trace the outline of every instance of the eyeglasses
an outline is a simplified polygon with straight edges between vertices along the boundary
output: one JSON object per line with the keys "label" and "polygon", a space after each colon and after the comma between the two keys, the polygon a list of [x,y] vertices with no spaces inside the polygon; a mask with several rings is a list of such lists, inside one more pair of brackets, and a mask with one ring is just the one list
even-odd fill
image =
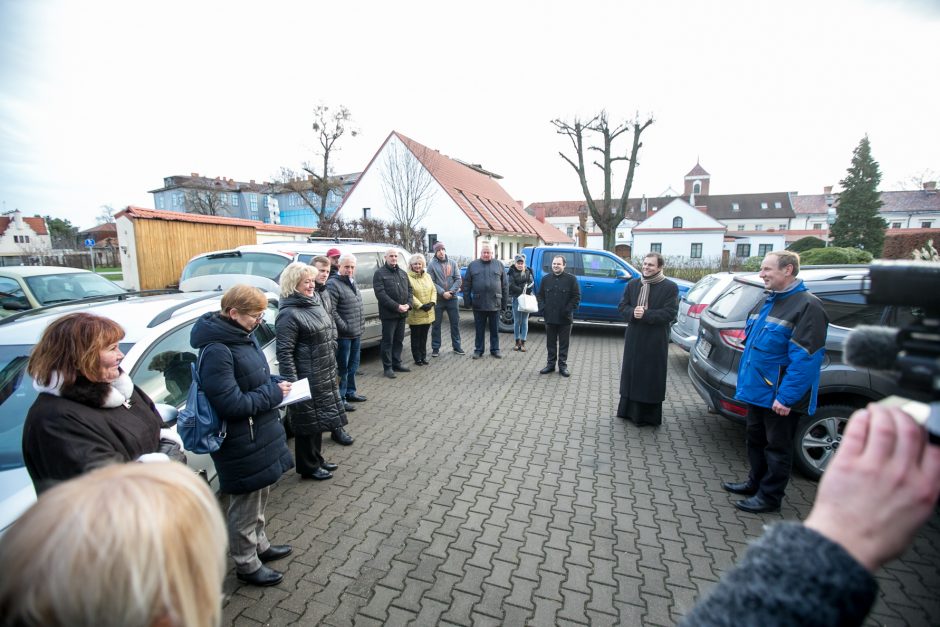
{"label": "eyeglasses", "polygon": [[265,312],[260,312],[262,313],[254,314],[243,314],[252,318],[256,321],[259,322],[264,318]]}

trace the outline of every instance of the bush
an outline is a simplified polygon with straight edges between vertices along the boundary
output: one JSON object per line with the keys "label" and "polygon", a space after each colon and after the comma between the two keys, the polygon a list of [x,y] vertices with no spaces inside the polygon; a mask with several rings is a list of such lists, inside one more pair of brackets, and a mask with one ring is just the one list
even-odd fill
{"label": "bush", "polygon": [[824,248],[816,248],[805,251],[800,254],[801,265],[821,265],[844,264],[863,264],[870,263],[872,259],[871,253],[853,248],[828,247]]}
{"label": "bush", "polygon": [[912,229],[911,232],[893,233],[886,235],[884,247],[882,253],[882,258],[887,259],[910,259],[914,251],[926,247],[928,240],[940,241],[940,229]]}
{"label": "bush", "polygon": [[801,253],[808,250],[826,247],[825,246],[825,242],[820,238],[813,236],[807,236],[795,241],[786,249],[793,252]]}

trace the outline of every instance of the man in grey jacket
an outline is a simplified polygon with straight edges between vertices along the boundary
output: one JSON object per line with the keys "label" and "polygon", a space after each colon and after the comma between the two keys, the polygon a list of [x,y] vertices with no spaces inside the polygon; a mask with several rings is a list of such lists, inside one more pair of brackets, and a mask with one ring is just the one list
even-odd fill
{"label": "man in grey jacket", "polygon": [[464,280],[464,302],[473,308],[475,327],[475,346],[473,358],[478,359],[482,357],[485,345],[485,331],[488,326],[490,333],[490,354],[496,358],[501,358],[499,343],[499,315],[504,303],[508,303],[508,286],[506,273],[501,262],[494,259],[493,252],[489,244],[482,244],[479,258],[468,266]]}
{"label": "man in grey jacket", "polygon": [[431,332],[432,357],[438,357],[442,342],[441,333],[444,312],[446,311],[450,325],[450,333],[453,352],[459,355],[465,354],[461,347],[461,341],[459,327],[459,310],[457,296],[462,284],[462,279],[456,262],[448,259],[444,242],[437,241],[433,246],[434,254],[428,266],[428,271],[435,285],[437,293],[437,299],[435,307],[435,316]]}

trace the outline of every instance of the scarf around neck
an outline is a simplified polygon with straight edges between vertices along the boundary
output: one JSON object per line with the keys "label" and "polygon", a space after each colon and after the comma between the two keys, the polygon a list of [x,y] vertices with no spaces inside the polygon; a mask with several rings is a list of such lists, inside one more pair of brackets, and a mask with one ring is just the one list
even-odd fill
{"label": "scarf around neck", "polygon": [[644,277],[641,278],[641,286],[639,295],[637,305],[646,308],[648,307],[648,302],[650,287],[650,285],[659,283],[666,279],[666,278],[661,269],[660,271],[648,278]]}

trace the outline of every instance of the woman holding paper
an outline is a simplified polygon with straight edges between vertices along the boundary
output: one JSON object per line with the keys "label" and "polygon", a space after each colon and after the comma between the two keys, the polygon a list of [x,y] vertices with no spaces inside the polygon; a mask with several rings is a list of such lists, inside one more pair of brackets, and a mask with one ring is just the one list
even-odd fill
{"label": "woman holding paper", "polygon": [[271,545],[265,533],[265,508],[271,486],[294,465],[276,407],[291,388],[291,383],[271,375],[267,361],[253,334],[268,306],[266,296],[257,288],[246,285],[236,285],[223,294],[220,312],[204,314],[192,328],[190,344],[204,353],[199,371],[203,391],[220,418],[227,421],[227,435],[220,449],[211,455],[219,477],[222,505],[226,515],[231,553],[236,565],[236,578],[251,585],[264,586],[278,584],[283,578],[283,574],[268,567],[263,563],[283,558],[292,551],[289,545]]}
{"label": "woman holding paper", "polygon": [[296,262],[288,265],[282,272],[280,280],[280,306],[276,321],[276,351],[281,375],[292,381],[307,379],[311,395],[311,399],[290,405],[288,410],[294,435],[297,471],[303,479],[328,480],[337,466],[325,460],[321,452],[323,433],[337,430],[348,424],[342,398],[339,392],[332,316],[325,308],[315,288],[315,281],[318,271],[315,267]]}

